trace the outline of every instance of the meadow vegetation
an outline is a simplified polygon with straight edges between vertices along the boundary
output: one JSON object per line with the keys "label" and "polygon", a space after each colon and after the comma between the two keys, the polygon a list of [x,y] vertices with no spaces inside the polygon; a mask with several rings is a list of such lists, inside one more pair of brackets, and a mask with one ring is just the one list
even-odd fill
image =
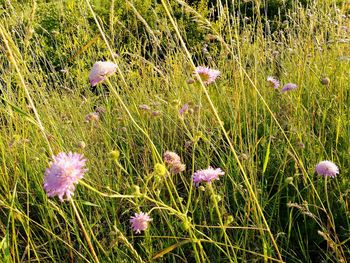
{"label": "meadow vegetation", "polygon": [[[309,1],[153,0],[51,0],[0,0],[0,262],[346,262],[350,257],[350,121],[350,7],[346,0]],[[73,197],[62,202],[57,197],[49,198],[43,186],[45,171],[59,152],[84,154],[88,171],[76,186]],[[109,61],[116,64],[116,72],[94,87],[89,82],[90,71],[96,61]],[[194,184],[193,177],[196,171],[210,167],[222,169],[219,180]],[[323,176],[315,173],[315,166],[322,160],[330,160],[340,168],[338,176]],[[210,85],[194,73],[197,65],[220,71],[220,75]],[[151,219],[144,231],[134,232],[130,222],[131,217],[142,211]],[[168,151],[175,152],[186,167],[174,168],[163,156]],[[266,80],[270,75],[280,82],[280,88],[275,88]],[[297,87],[285,92],[280,90],[286,83],[294,83]]]}

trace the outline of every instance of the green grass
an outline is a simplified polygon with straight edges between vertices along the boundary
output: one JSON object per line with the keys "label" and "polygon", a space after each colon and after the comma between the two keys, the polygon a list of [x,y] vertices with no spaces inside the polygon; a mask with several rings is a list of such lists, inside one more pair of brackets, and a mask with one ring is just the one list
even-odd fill
{"label": "green grass", "polygon": [[[344,262],[350,259],[349,182],[350,124],[350,73],[349,6],[340,1],[320,1],[303,6],[295,1],[290,1],[284,14],[267,21],[265,15],[266,5],[259,8],[252,3],[250,20],[244,20],[245,13],[229,12],[221,6],[237,4],[230,1],[217,1],[209,10],[203,0],[192,8],[180,0],[168,1],[93,1],[91,8],[88,1],[34,1],[24,4],[13,1],[1,1],[0,48],[0,252],[1,262],[95,262],[97,257],[100,262]],[[56,198],[48,198],[42,186],[45,171],[54,154],[68,151],[83,153],[87,160],[88,172],[77,187],[72,201],[62,203]],[[94,62],[100,60],[116,61],[119,70],[94,91],[89,85],[88,76]],[[163,164],[162,156],[167,150],[176,151],[186,165],[186,171],[176,175],[160,175],[153,171],[157,163]],[[226,174],[217,181],[197,188],[192,183],[192,173],[210,166],[221,168]],[[212,84],[205,86],[198,81],[189,85],[189,78],[197,79],[192,73],[196,65],[205,65],[221,71],[221,76]],[[153,219],[146,231],[139,235],[132,233],[129,218],[140,211],[150,214]],[[332,180],[315,174],[315,165],[322,160],[331,160],[340,167],[340,175]],[[298,84],[297,90],[281,93],[267,85],[266,77],[275,75],[283,84],[291,82]],[[103,107],[105,111],[97,122],[86,122],[85,117],[98,107]],[[186,102],[192,108],[182,119],[179,110]],[[324,76],[330,79],[330,85],[323,85],[320,81]],[[117,159],[111,158],[111,150],[121,153]],[[147,104],[152,109],[145,111],[138,107]],[[267,22],[272,30],[267,32]]]}

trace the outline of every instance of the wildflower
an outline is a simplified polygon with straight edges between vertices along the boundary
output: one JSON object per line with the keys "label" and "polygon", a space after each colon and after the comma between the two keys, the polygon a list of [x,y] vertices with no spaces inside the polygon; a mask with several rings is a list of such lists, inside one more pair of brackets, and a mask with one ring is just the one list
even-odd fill
{"label": "wildflower", "polygon": [[93,87],[97,85],[99,83],[105,80],[107,76],[109,76],[116,72],[117,65],[111,62],[107,62],[97,61],[99,62],[95,62],[90,73],[89,78],[90,83]]}
{"label": "wildflower", "polygon": [[182,116],[183,116],[184,113],[188,111],[189,107],[189,105],[188,104],[184,104],[183,106],[179,111],[179,115]]}
{"label": "wildflower", "polygon": [[216,78],[220,75],[220,71],[211,69],[207,68],[209,67],[198,66],[195,70],[195,71],[200,77],[204,84],[207,85],[215,81]]}
{"label": "wildflower", "polygon": [[322,85],[327,86],[330,84],[330,79],[327,77],[325,77],[321,79],[321,83]]}
{"label": "wildflower", "polygon": [[161,177],[166,175],[167,171],[166,167],[162,164],[158,163],[156,163],[154,167],[154,174]]}
{"label": "wildflower", "polygon": [[272,88],[276,89],[278,88],[280,84],[278,80],[271,76],[270,75],[267,79],[267,81],[271,87],[274,87]]}
{"label": "wildflower", "polygon": [[85,121],[87,122],[91,122],[98,121],[100,117],[98,113],[97,112],[93,112],[88,114],[85,116]]}
{"label": "wildflower", "polygon": [[324,161],[322,161],[317,164],[315,169],[317,174],[319,175],[332,177],[336,177],[339,173],[339,169],[337,165],[330,161],[326,160]]}
{"label": "wildflower", "polygon": [[137,234],[138,234],[147,229],[148,227],[148,223],[153,220],[146,214],[142,212],[138,213],[135,213],[135,216],[131,216],[130,222],[133,230]]}
{"label": "wildflower", "polygon": [[120,151],[118,150],[111,150],[113,151],[109,152],[109,157],[113,160],[117,162],[118,162],[120,155]]}
{"label": "wildflower", "polygon": [[85,149],[86,145],[87,144],[83,141],[79,141],[77,144],[77,146],[81,149]]}
{"label": "wildflower", "polygon": [[186,167],[185,164],[182,164],[180,158],[175,152],[167,151],[163,154],[164,161],[170,168],[170,172],[173,174],[177,174],[184,171]]}
{"label": "wildflower", "polygon": [[171,164],[170,171],[173,174],[177,174],[181,172],[185,171],[186,167],[186,165],[181,163],[182,162],[178,162],[174,163],[172,166]]}
{"label": "wildflower", "polygon": [[200,170],[196,171],[193,175],[193,182],[197,187],[199,184],[200,183],[205,182],[209,183],[214,180],[219,180],[219,176],[226,174],[219,168],[213,169],[213,168],[209,166],[208,169]]}
{"label": "wildflower", "polygon": [[282,93],[288,91],[296,89],[298,86],[296,84],[292,83],[288,83],[284,85],[281,91]]}
{"label": "wildflower", "polygon": [[157,117],[161,115],[161,112],[159,111],[153,111],[152,114],[153,117]]}
{"label": "wildflower", "polygon": [[142,105],[139,105],[139,109],[141,110],[148,111],[152,109],[147,105],[145,104],[140,104]]}
{"label": "wildflower", "polygon": [[163,156],[164,160],[165,163],[169,165],[179,162],[181,162],[179,155],[178,156],[175,152],[167,151],[166,151]]}
{"label": "wildflower", "polygon": [[285,183],[288,184],[293,184],[293,182],[294,178],[292,177],[288,177],[285,179]]}
{"label": "wildflower", "polygon": [[86,160],[82,154],[79,154],[70,152],[67,154],[61,151],[57,156],[53,156],[53,160],[50,164],[50,167],[46,169],[45,174],[44,181],[43,185],[45,190],[48,197],[53,197],[57,195],[62,203],[65,199],[69,200],[74,193],[75,187],[79,180],[83,178],[84,173],[88,170],[84,168]]}

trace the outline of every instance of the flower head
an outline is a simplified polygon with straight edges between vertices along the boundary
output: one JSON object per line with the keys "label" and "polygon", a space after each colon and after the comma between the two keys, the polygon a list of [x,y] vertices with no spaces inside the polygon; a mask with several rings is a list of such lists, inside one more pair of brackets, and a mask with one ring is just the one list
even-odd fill
{"label": "flower head", "polygon": [[163,154],[164,162],[169,166],[171,174],[177,174],[184,171],[186,169],[186,165],[184,164],[182,164],[180,157],[175,152],[167,151]]}
{"label": "flower head", "polygon": [[169,165],[179,162],[181,162],[179,155],[174,152],[168,151],[167,151],[163,154],[164,162]]}
{"label": "flower head", "polygon": [[280,84],[280,82],[278,80],[271,76],[270,75],[267,79],[267,81],[269,84],[269,85],[275,89],[279,88]]}
{"label": "flower head", "polygon": [[284,85],[281,91],[282,93],[288,91],[296,89],[298,86],[296,84],[292,83],[288,83]]}
{"label": "flower head", "polygon": [[135,231],[136,234],[140,233],[148,228],[148,223],[153,220],[146,214],[142,212],[138,213],[135,213],[135,216],[131,216],[130,221],[133,231]]}
{"label": "flower head", "polygon": [[339,169],[337,165],[330,161],[326,160],[324,161],[322,161],[317,164],[315,169],[317,174],[319,175],[333,177],[337,176],[338,173],[339,175]]}
{"label": "flower head", "polygon": [[141,104],[140,106],[139,104],[139,109],[142,110],[147,111],[151,110],[150,106],[149,106],[145,104]]}
{"label": "flower head", "polygon": [[53,160],[50,164],[50,167],[46,169],[45,173],[44,182],[43,186],[45,190],[48,197],[59,196],[60,201],[69,200],[74,193],[75,187],[79,180],[83,178],[84,173],[88,170],[84,168],[86,161],[83,155],[75,153],[69,152],[68,154],[61,152],[57,156],[53,156]]}
{"label": "flower head", "polygon": [[105,80],[107,76],[111,75],[116,72],[117,66],[117,65],[111,62],[107,62],[97,61],[99,62],[95,62],[90,73],[89,78],[90,83],[93,87],[97,85],[99,83]]}
{"label": "flower head", "polygon": [[187,103],[183,105],[183,106],[179,111],[179,115],[181,116],[185,115],[183,114],[185,113],[189,110],[189,106]]}
{"label": "flower head", "polygon": [[99,113],[95,112],[94,112],[87,114],[85,117],[85,121],[88,122],[94,122],[99,120],[100,118],[100,117]]}
{"label": "flower head", "polygon": [[166,167],[162,164],[158,163],[156,163],[154,167],[154,173],[157,177],[158,176],[162,177],[166,175],[167,171]]}
{"label": "flower head", "polygon": [[204,84],[207,85],[215,81],[216,78],[220,75],[220,71],[211,69],[207,68],[209,67],[198,66],[195,70],[195,71],[200,77]]}
{"label": "flower head", "polygon": [[182,162],[175,162],[177,163],[173,163],[170,168],[170,172],[173,174],[177,174],[182,172],[185,171],[186,167],[186,165],[181,163]]}
{"label": "flower head", "polygon": [[330,79],[327,77],[325,77],[321,79],[321,83],[322,85],[327,86],[330,84]]}
{"label": "flower head", "polygon": [[197,187],[199,184],[200,183],[205,182],[209,183],[214,180],[219,180],[219,176],[226,174],[219,168],[213,169],[210,165],[208,169],[200,170],[196,171],[193,175],[193,182]]}

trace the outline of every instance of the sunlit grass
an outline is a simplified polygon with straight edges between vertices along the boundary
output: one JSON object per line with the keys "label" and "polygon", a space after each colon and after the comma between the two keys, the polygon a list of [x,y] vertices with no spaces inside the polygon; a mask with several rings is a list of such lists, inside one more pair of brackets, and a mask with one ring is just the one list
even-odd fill
{"label": "sunlit grass", "polygon": [[[215,17],[201,6],[196,9],[179,0],[157,4],[126,1],[128,20],[120,20],[117,0],[108,4],[84,1],[21,4],[4,2],[1,17],[0,87],[2,100],[0,110],[0,212],[0,248],[2,262],[36,261],[47,262],[149,262],[157,261],[206,262],[284,261],[289,262],[346,262],[349,257],[349,154],[350,148],[349,109],[350,61],[349,18],[345,3],[319,3],[304,7],[293,1],[285,19],[277,16],[267,27],[262,9],[248,19],[220,7],[226,1],[217,1]],[[61,202],[56,198],[48,198],[43,187],[44,173],[53,155],[70,151],[84,154],[89,171],[78,185],[71,202]],[[118,65],[117,72],[94,88],[90,87],[88,76],[93,64],[99,60],[112,61]],[[221,169],[226,173],[210,184],[201,183],[197,188],[192,183],[193,172],[210,166]],[[186,166],[184,173],[172,174],[169,164],[165,174],[159,170],[164,165],[163,154],[167,151],[175,151]],[[315,165],[323,160],[332,160],[340,169],[339,177],[327,179],[315,174]],[[220,76],[211,84],[201,83],[194,73],[194,66],[206,66],[221,71]],[[139,234],[133,233],[129,218],[140,212],[148,213],[151,219],[147,229]],[[295,83],[299,88],[283,93],[269,86],[267,76],[274,76],[282,84]],[[202,38],[194,42],[179,14],[179,10],[193,22]],[[98,119],[88,121],[86,115],[100,111]],[[189,107],[183,115],[178,112],[186,103]],[[152,15],[143,10],[148,4],[152,7]]]}

